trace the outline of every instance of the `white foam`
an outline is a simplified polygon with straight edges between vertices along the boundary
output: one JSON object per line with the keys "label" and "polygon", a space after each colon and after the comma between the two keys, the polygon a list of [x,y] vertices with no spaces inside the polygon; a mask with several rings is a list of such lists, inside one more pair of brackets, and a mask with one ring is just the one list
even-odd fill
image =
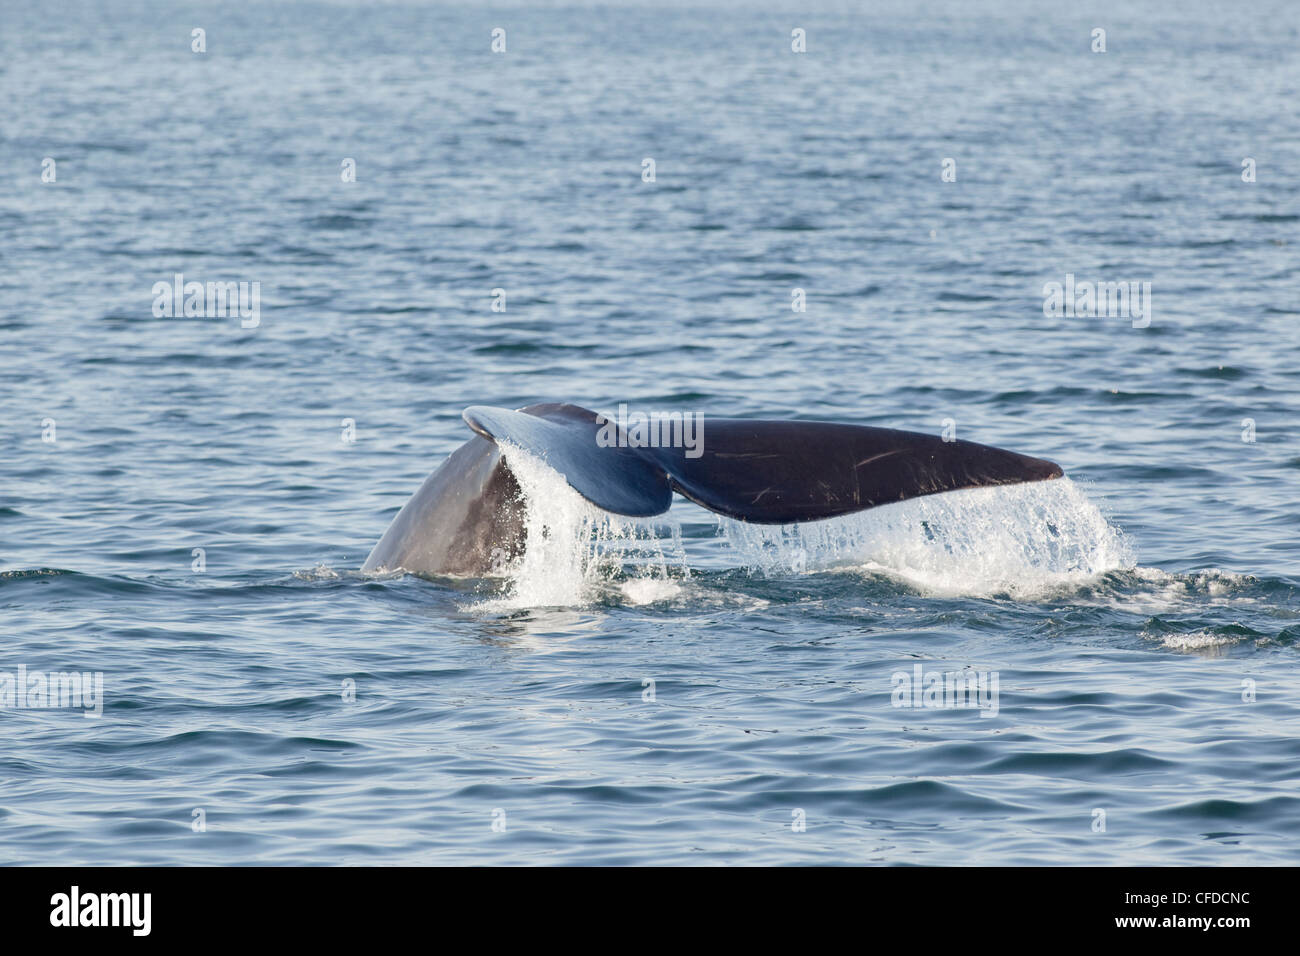
{"label": "white foam", "polygon": [[1243,639],[1239,636],[1219,635],[1203,631],[1187,633],[1163,635],[1160,639],[1163,646],[1173,650],[1214,654],[1229,646],[1238,643]]}
{"label": "white foam", "polygon": [[1158,615],[1193,607],[1240,605],[1257,603],[1258,599],[1244,592],[1255,579],[1250,575],[1211,569],[1184,574],[1171,573],[1158,568],[1138,567],[1132,569],[1131,579],[1121,592],[1110,588],[1074,598],[1077,603],[1116,608],[1135,614]]}
{"label": "white foam", "polygon": [[340,578],[340,574],[335,570],[322,562],[318,562],[313,568],[306,570],[302,570],[293,572],[293,577],[300,580],[309,581],[315,581],[334,580]]}
{"label": "white foam", "polygon": [[1002,594],[1026,597],[1078,586],[1113,570],[1133,568],[1136,556],[1132,544],[1068,478],[1045,482],[959,491],[910,500],[835,519],[793,525],[767,526],[720,519],[721,531],[742,561],[769,572],[832,569],[846,569],[891,575],[931,594],[983,596]]}
{"label": "white foam", "polygon": [[621,584],[621,592],[631,604],[640,605],[673,601],[683,595],[683,587],[680,582],[668,578],[648,577],[641,577],[626,581]]}

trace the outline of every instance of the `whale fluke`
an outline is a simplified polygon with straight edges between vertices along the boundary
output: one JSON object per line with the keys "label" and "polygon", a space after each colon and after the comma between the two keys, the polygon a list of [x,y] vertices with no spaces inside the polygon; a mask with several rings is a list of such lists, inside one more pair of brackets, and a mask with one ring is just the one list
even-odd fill
{"label": "whale fluke", "polygon": [[[633,447],[627,431],[605,417],[575,405],[547,404],[514,411],[474,405],[464,411],[465,422],[482,437],[510,442],[544,460],[584,497],[605,510],[632,516],[656,515],[668,510],[673,491],[715,512],[749,522],[779,524],[831,518],[906,499],[960,489],[1046,480],[1063,475],[1055,463],[971,442],[946,440],[932,435],[874,427],[825,422],[704,418],[698,425],[696,457],[686,447]],[[598,441],[602,429],[613,430],[618,446],[603,448]]]}
{"label": "whale fluke", "polygon": [[514,445],[545,461],[587,500],[606,511],[643,518],[668,511],[674,491],[710,510],[751,523],[781,524],[832,518],[907,499],[961,489],[1048,480],[1062,476],[1061,467],[1049,461],[967,441],[949,441],[927,434],[840,423],[709,418],[695,420],[694,442],[666,447],[647,446],[645,433],[630,429],[587,409],[571,404],[537,404],[517,411],[472,405],[462,415],[476,435],[431,475],[398,514],[363,566],[363,571],[384,568],[441,574],[484,574],[518,552],[524,542],[517,483],[500,453],[498,442]]}

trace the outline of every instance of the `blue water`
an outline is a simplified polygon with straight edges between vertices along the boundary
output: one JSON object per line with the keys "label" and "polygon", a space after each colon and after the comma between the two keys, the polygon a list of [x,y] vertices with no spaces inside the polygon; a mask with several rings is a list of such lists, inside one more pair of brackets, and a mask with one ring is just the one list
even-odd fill
{"label": "blue water", "polygon": [[[0,1],[0,670],[103,672],[103,713],[10,707],[0,713],[0,863],[557,863],[1294,864],[1300,856],[1300,494],[1300,10],[1268,0],[1239,15],[1216,5],[847,4],[813,13],[668,7],[519,10],[401,4],[84,2],[49,7]],[[555,533],[501,580],[452,581],[356,572],[394,514],[432,468],[468,436],[461,408],[548,400],[753,417],[829,419],[956,435],[1060,461],[1071,481],[926,498],[822,527],[756,532],[679,501],[668,517],[632,527],[585,513],[542,468],[531,475],[534,515]],[[151,287],[180,271],[190,280],[261,282],[261,321],[153,316]],[[1152,320],[1045,316],[1042,287],[1065,277],[1152,282]],[[995,671],[998,712],[892,706],[893,673]],[[790,52],[792,28],[807,30],[807,54]],[[492,28],[506,28],[507,52],[491,53]],[[1089,51],[1096,26],[1107,29],[1107,53]],[[206,53],[190,51],[192,28],[206,29]]]}

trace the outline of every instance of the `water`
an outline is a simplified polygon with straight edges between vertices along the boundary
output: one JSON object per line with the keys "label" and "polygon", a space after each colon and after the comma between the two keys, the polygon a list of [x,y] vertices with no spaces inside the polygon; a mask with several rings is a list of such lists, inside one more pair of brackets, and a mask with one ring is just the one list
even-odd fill
{"label": "water", "polygon": [[[504,10],[413,5],[78,3],[54,13],[4,0],[0,15],[0,593],[5,635],[0,670],[103,672],[103,711],[8,709],[0,757],[0,861],[8,863],[1296,863],[1300,817],[1297,682],[1300,358],[1299,14],[1279,1],[1227,18],[1213,5],[1038,8],[1004,4],[831,6],[812,12],[653,8]],[[535,545],[502,580],[455,582],[356,572],[396,509],[467,433],[461,408],[549,400],[738,416],[827,419],[956,434],[1061,462],[1071,481],[927,499],[799,530],[743,527],[679,501],[667,517],[637,522],[595,513],[542,468],[527,474]],[[261,282],[261,320],[153,317],[151,288],[179,271],[191,280]],[[1064,278],[1152,281],[1153,319],[1045,317],[1042,286]],[[998,675],[998,711],[892,707],[893,676],[915,667]],[[808,53],[790,53],[792,27],[807,29]],[[1107,28],[1107,53],[1089,52],[1093,27]],[[489,51],[494,26],[507,28],[507,53]],[[190,52],[192,28],[205,28],[207,53]]]}

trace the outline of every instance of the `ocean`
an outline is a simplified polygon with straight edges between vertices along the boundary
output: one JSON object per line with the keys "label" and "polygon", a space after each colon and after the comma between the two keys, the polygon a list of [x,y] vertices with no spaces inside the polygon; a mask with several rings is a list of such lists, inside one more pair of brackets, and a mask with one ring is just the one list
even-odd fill
{"label": "ocean", "polygon": [[[0,862],[8,864],[566,864],[1293,865],[1300,860],[1300,259],[1300,10],[1273,0],[1230,15],[1217,5],[961,3],[485,7],[402,3],[66,2],[52,8],[0,0],[0,761]],[[538,461],[512,452],[526,494],[531,546],[503,577],[452,580],[358,571],[393,516],[430,471],[470,436],[461,409],[546,401],[759,418],[826,420],[950,434],[1060,462],[1065,480],[937,495],[799,527],[747,526],[680,500],[661,518],[628,520],[597,512]],[[194,316],[158,303],[176,280],[245,284],[244,308]],[[1143,314],[1053,308],[1050,287],[1129,282]],[[974,702],[925,695],[951,673],[981,689]],[[29,690],[83,675],[80,704]]]}

